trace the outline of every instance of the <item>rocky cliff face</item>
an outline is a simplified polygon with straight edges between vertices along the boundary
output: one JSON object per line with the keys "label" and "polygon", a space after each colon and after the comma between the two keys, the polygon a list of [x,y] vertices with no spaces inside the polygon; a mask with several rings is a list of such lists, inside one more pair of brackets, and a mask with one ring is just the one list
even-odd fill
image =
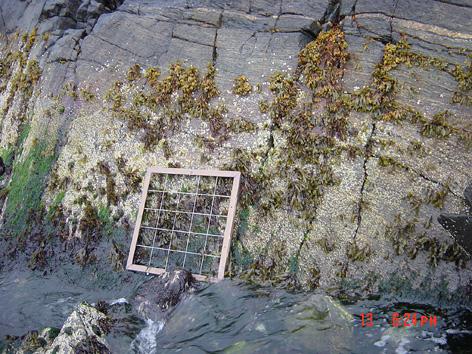
{"label": "rocky cliff face", "polygon": [[436,220],[442,212],[463,213],[466,207],[462,193],[472,179],[472,147],[471,104],[472,5],[467,0],[303,1],[141,1],[50,0],[44,1],[1,1],[2,48],[0,98],[2,107],[0,145],[6,169],[2,182],[2,229],[14,250],[37,245],[27,253],[33,268],[46,262],[51,253],[47,246],[55,237],[78,246],[71,249],[77,262],[86,264],[104,256],[93,249],[104,234],[125,230],[128,238],[113,244],[111,258],[118,271],[129,243],[140,194],[141,179],[148,165],[238,169],[243,175],[237,232],[233,238],[230,272],[260,282],[268,281],[292,286],[372,292],[383,291],[409,291],[428,294],[470,294],[471,264],[467,253]]}

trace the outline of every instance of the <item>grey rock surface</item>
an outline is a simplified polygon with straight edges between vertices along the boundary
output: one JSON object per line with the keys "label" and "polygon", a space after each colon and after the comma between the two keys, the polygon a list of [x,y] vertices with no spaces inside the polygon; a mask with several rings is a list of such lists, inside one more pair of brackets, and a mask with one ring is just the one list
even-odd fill
{"label": "grey rock surface", "polygon": [[[463,199],[463,191],[472,179],[472,156],[466,140],[472,133],[468,63],[472,49],[472,7],[468,1],[359,0],[355,1],[300,0],[208,1],[91,1],[53,0],[33,2],[0,0],[2,44],[6,54],[25,47],[14,34],[37,29],[37,38],[27,57],[37,59],[42,69],[41,78],[29,95],[10,95],[14,75],[1,76],[6,88],[0,94],[4,112],[1,122],[0,147],[5,151],[15,150],[15,163],[26,160],[38,141],[48,141],[45,149],[55,157],[39,199],[49,209],[59,198],[68,240],[86,239],[85,200],[96,210],[106,210],[116,227],[133,226],[141,190],[130,188],[132,178],[141,178],[148,166],[180,166],[190,168],[223,168],[234,165],[243,171],[244,183],[260,183],[253,191],[263,191],[255,203],[240,203],[229,272],[245,272],[260,259],[272,259],[273,266],[260,270],[258,281],[276,281],[294,276],[303,287],[340,288],[350,286],[365,292],[377,292],[399,276],[413,287],[437,289],[445,285],[450,294],[459,294],[472,280],[471,260],[458,251],[451,258],[445,249],[456,250],[455,241],[437,219],[443,213],[460,214],[470,202],[470,192]],[[305,151],[317,153],[318,162],[331,168],[336,183],[320,186],[321,198],[309,215],[301,216],[291,205],[293,191],[286,186],[295,180],[302,184],[295,174],[284,176],[279,167],[286,159],[291,140],[287,138],[295,113],[276,127],[273,112],[260,112],[260,101],[273,102],[275,96],[269,78],[277,72],[296,77],[296,101],[299,106],[311,100],[313,93],[298,75],[299,53],[313,39],[304,32],[304,27],[323,28],[317,39],[337,22],[342,30],[349,59],[342,69],[339,94],[358,98],[363,89],[373,89],[388,51],[405,39],[413,56],[396,64],[387,74],[396,82],[392,98],[397,108],[411,108],[424,121],[378,119],[387,108],[349,110],[344,117],[349,130],[346,138],[333,137],[337,155],[305,143]],[[144,147],[145,129],[131,130],[123,113],[112,112],[109,91],[118,83],[114,96],[122,97],[127,110],[150,89],[143,79],[127,80],[129,68],[138,63],[141,75],[149,67],[160,67],[160,83],[176,60],[204,72],[209,63],[215,66],[219,95],[212,100],[211,107],[225,106],[223,121],[229,123],[244,120],[252,129],[231,130],[223,141],[214,140],[208,119],[186,115],[174,130],[168,130],[150,150]],[[330,104],[324,96],[314,103],[311,120],[319,125],[313,134],[323,132]],[[162,127],[175,111],[143,108],[142,114],[152,127]],[[246,97],[233,94],[234,77],[245,75],[253,90]],[[320,168],[301,160],[288,167],[320,177]],[[448,133],[438,137],[425,131],[446,116]],[[275,206],[279,191],[283,197],[274,213],[263,213],[263,201]],[[250,158],[237,164],[233,155],[241,150]],[[114,186],[117,202],[110,203],[106,190]],[[106,160],[110,175],[106,177],[97,166]],[[23,145],[20,137],[26,122],[30,129]],[[415,62],[426,58],[434,59],[435,65]],[[17,63],[11,66],[12,73],[24,68]],[[1,218],[8,218],[8,198]],[[461,87],[459,69],[464,70],[464,83]],[[214,143],[204,145],[205,137]]]}

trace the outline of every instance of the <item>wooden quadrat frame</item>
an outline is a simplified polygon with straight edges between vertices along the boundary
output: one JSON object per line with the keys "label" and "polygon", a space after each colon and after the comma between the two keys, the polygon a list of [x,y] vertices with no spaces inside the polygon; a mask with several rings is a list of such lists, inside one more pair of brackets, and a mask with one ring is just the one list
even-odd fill
{"label": "wooden quadrat frame", "polygon": [[127,263],[127,269],[155,274],[161,274],[168,270],[177,269],[189,269],[197,280],[216,281],[223,279],[231,243],[231,237],[237,202],[240,180],[240,172],[230,171],[152,167],[147,170]]}

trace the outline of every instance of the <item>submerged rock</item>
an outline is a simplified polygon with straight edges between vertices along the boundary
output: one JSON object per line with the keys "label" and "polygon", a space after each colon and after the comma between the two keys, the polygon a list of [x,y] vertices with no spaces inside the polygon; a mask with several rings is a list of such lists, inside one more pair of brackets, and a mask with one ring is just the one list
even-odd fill
{"label": "submerged rock", "polygon": [[133,304],[141,315],[147,319],[151,319],[155,321],[162,317],[162,311],[176,305],[185,293],[194,288],[194,283],[195,281],[191,273],[185,270],[179,270],[177,271],[167,272],[160,276],[153,278],[141,286],[138,290],[133,302]]}
{"label": "submerged rock", "polygon": [[160,348],[171,348],[175,351],[186,352],[190,341],[193,348],[197,348],[202,352],[210,353],[221,352],[248,353],[289,353],[293,352],[304,353],[318,353],[349,352],[348,348],[353,348],[353,324],[356,319],[338,302],[329,297],[320,294],[290,293],[277,289],[257,287],[242,283],[224,281],[210,286],[178,305],[170,314],[157,338]]}

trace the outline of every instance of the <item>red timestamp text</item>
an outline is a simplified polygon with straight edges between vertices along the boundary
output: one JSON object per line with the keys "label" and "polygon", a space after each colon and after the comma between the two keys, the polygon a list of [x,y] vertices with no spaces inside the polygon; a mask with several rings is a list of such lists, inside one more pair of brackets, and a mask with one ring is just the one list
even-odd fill
{"label": "red timestamp text", "polygon": [[[394,312],[391,317],[389,323],[394,327],[437,327],[437,315],[426,315],[413,312],[414,313],[402,313]],[[361,327],[374,327],[374,315],[371,311],[367,313],[360,313]]]}

